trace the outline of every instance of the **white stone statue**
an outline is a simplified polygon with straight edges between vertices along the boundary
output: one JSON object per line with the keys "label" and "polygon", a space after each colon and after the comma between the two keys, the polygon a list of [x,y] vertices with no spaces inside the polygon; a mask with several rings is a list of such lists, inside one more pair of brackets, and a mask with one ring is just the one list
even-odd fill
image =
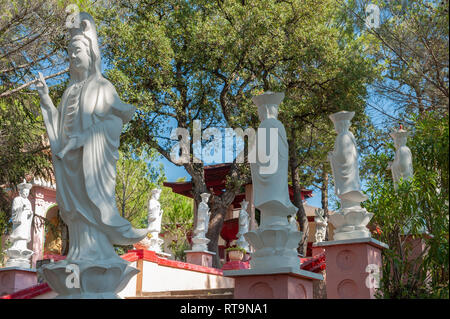
{"label": "white stone statue", "polygon": [[[101,59],[94,20],[89,14],[82,12],[79,16],[79,27],[71,27],[68,49],[70,61],[68,86],[63,95],[58,109],[52,103],[45,80],[40,72],[37,87],[41,100],[41,109],[49,138],[53,157],[53,163],[57,187],[57,201],[61,217],[69,229],[69,250],[66,260],[48,264],[39,269],[51,288],[59,294],[58,298],[118,298],[117,294],[138,271],[116,254],[113,245],[129,245],[142,240],[148,233],[148,229],[136,229],[125,219],[121,216],[116,206],[115,193],[116,163],[119,158],[118,146],[123,125],[131,119],[136,108],[121,101],[114,87],[101,73]],[[74,264],[79,270],[81,284],[79,288],[68,288],[65,282],[67,275],[66,268]]]}
{"label": "white stone statue", "polygon": [[[252,269],[268,270],[280,267],[292,267],[293,271],[297,271],[301,265],[296,249],[303,233],[293,228],[287,217],[296,215],[297,208],[290,202],[288,184],[288,145],[286,133],[284,126],[277,118],[279,105],[284,98],[284,93],[267,92],[252,99],[258,108],[258,114],[261,121],[256,138],[257,161],[251,164],[252,183],[255,207],[261,211],[261,220],[259,228],[255,231],[250,231],[244,235],[254,250],[250,263]],[[266,144],[265,154],[269,153],[270,147],[274,147],[276,169],[270,172],[266,171],[268,164],[261,160],[260,154]],[[266,132],[265,136],[260,134],[264,129]]]}
{"label": "white stone statue", "polygon": [[410,149],[406,145],[407,140],[408,132],[402,128],[398,129],[390,134],[394,141],[394,145],[396,150],[395,154],[394,161],[389,163],[389,168],[391,169],[394,182],[394,187],[397,191],[399,179],[407,180],[413,177],[412,153]]}
{"label": "white stone statue", "polygon": [[361,184],[359,175],[358,158],[358,154],[356,146],[356,141],[353,135],[349,130],[351,120],[355,113],[346,111],[340,111],[329,116],[332,121],[338,134],[336,138],[333,151],[329,153],[328,158],[330,162],[335,183],[335,192],[340,200],[341,206],[341,210],[330,217],[330,221],[336,228],[334,235],[335,240],[371,237],[370,232],[366,226],[372,217],[373,213],[368,213],[365,209],[361,208],[360,203],[366,200],[367,196],[361,192]]}
{"label": "white stone statue", "polygon": [[249,245],[244,236],[249,230],[249,222],[250,218],[248,212],[247,214],[247,209],[249,202],[245,200],[244,199],[241,203],[241,209],[239,213],[239,230],[236,236],[237,236],[238,240],[236,242],[237,245],[243,248],[248,252],[249,252]]}
{"label": "white stone statue", "polygon": [[33,184],[27,183],[25,179],[22,183],[18,185],[19,192],[19,196],[15,197],[12,204],[12,218],[13,227],[9,239],[12,243],[11,247],[5,251],[8,257],[6,267],[11,267],[30,268],[31,266],[30,259],[33,254],[32,250],[28,249],[27,245],[31,240],[31,226],[33,218],[33,213],[31,203],[28,199],[28,197]]}
{"label": "white stone statue", "polygon": [[324,241],[326,236],[326,231],[328,223],[328,219],[325,215],[325,213],[324,209],[319,208],[315,210],[315,219],[314,217],[316,227],[315,238],[315,242],[318,243]]}
{"label": "white stone statue", "polygon": [[201,196],[202,200],[199,205],[197,212],[197,224],[195,229],[193,233],[195,235],[192,239],[193,244],[192,251],[208,251],[207,246],[210,240],[206,238],[206,234],[208,230],[209,224],[210,211],[209,207],[207,203],[210,197],[210,193],[202,193]]}
{"label": "white stone statue", "polygon": [[149,211],[148,218],[148,228],[151,235],[150,241],[150,245],[149,250],[152,250],[156,252],[161,252],[161,246],[163,243],[163,239],[159,238],[159,234],[161,231],[161,226],[163,211],[159,202],[160,195],[161,193],[161,189],[154,189],[151,193],[151,199],[149,200],[148,211]]}

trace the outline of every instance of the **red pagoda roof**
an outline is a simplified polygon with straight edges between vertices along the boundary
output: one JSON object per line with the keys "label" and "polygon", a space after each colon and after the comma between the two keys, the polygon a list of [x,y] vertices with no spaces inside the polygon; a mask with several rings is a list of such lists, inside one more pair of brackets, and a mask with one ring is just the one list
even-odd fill
{"label": "red pagoda roof", "polygon": [[[206,184],[207,188],[213,190],[215,195],[220,196],[225,190],[225,183],[226,177],[229,173],[232,164],[226,163],[228,164],[221,164],[206,166],[204,168],[204,172]],[[163,185],[171,188],[173,192],[188,197],[193,198],[192,187],[193,189],[192,181],[188,181],[184,182],[164,182]],[[239,208],[241,203],[245,198],[245,192],[243,193],[237,194],[232,204],[233,204],[235,208]],[[312,190],[302,189],[301,192],[301,200],[312,197]],[[294,190],[293,192],[293,187],[289,184],[289,193],[291,201],[293,200]]]}

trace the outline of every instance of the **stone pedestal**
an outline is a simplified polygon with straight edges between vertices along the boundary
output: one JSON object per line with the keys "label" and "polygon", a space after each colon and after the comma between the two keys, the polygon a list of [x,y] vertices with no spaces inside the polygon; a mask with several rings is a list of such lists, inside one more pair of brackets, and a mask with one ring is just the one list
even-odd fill
{"label": "stone pedestal", "polygon": [[15,267],[9,267],[5,268],[0,268],[0,295],[10,294],[15,292],[32,286],[37,284],[37,275],[35,270],[30,268],[26,269]]}
{"label": "stone pedestal", "polygon": [[185,251],[186,255],[186,262],[189,263],[198,265],[206,267],[212,267],[213,256],[216,254],[214,252],[204,251],[199,251],[187,250]]}
{"label": "stone pedestal", "polygon": [[294,269],[290,267],[281,267],[268,270],[261,270],[253,269],[224,271],[224,276],[235,278],[234,299],[313,299],[313,281],[318,280],[323,280],[323,276],[315,273],[298,269]]}
{"label": "stone pedestal", "polygon": [[379,288],[382,272],[382,249],[388,248],[387,245],[372,238],[363,238],[361,239],[355,239],[332,241],[323,242],[314,244],[314,247],[320,247],[325,249],[326,267],[326,287],[328,299],[374,299],[377,288]]}

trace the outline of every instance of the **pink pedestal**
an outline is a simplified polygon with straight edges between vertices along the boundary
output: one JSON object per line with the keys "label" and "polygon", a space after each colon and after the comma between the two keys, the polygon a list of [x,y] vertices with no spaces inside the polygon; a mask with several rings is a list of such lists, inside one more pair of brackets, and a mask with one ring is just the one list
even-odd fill
{"label": "pink pedestal", "polygon": [[321,275],[302,270],[298,270],[294,272],[290,269],[275,269],[268,273],[265,271],[259,271],[251,268],[247,270],[240,270],[224,271],[224,276],[235,278],[234,299],[313,299],[313,281],[324,279]]}
{"label": "pink pedestal", "polygon": [[0,295],[10,294],[15,292],[32,286],[37,284],[37,276],[36,271],[29,269],[24,269],[13,267],[0,269]]}
{"label": "pink pedestal", "polygon": [[185,250],[186,256],[186,262],[189,263],[198,265],[206,267],[212,267],[212,260],[215,253],[206,251],[195,251],[187,250],[186,252]]}
{"label": "pink pedestal", "polygon": [[371,238],[366,238],[362,239],[354,239],[335,241],[331,241],[314,244],[325,249],[326,267],[326,290],[328,299],[374,299],[376,291],[379,286],[379,280],[381,280],[382,262],[381,250],[388,247],[387,245]]}

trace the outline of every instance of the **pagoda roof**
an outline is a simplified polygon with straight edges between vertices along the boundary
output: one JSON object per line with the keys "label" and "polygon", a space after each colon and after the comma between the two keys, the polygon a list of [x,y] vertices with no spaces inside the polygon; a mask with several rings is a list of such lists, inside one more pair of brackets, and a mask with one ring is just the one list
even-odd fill
{"label": "pagoda roof", "polygon": [[[225,186],[226,176],[229,174],[232,164],[219,164],[207,166],[204,167],[204,172],[206,184],[207,189],[212,190],[216,196],[220,196],[225,190]],[[193,191],[192,193],[193,186],[192,181],[184,181],[182,182],[164,182],[163,185],[171,188],[173,192],[188,197],[193,198]],[[240,204],[245,198],[245,192],[236,195],[234,200],[232,204],[233,204],[235,208],[240,208]],[[312,197],[312,190],[302,189],[301,192],[301,200]],[[292,186],[289,184],[289,193],[291,201],[293,200],[294,191]]]}

